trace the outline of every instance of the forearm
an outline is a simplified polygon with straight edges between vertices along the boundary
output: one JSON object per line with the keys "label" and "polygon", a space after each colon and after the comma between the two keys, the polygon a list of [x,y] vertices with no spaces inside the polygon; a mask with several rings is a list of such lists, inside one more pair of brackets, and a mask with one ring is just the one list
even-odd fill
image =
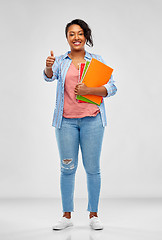
{"label": "forearm", "polygon": [[52,67],[46,67],[45,69],[45,73],[48,78],[52,78],[53,74]]}
{"label": "forearm", "polygon": [[95,95],[105,97],[107,96],[107,89],[103,86],[99,87],[88,87],[87,93],[88,92],[87,94],[91,95]]}

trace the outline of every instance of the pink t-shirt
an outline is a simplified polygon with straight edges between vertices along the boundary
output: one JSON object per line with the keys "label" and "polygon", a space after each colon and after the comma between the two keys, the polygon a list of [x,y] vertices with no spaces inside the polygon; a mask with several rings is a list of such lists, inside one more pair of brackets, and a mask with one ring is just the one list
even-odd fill
{"label": "pink t-shirt", "polygon": [[68,118],[81,118],[87,116],[96,116],[99,112],[100,111],[99,107],[95,104],[93,104],[85,102],[78,102],[78,101],[74,92],[75,86],[77,85],[79,76],[79,71],[72,62],[71,63],[66,75],[64,89],[64,100],[63,117]]}

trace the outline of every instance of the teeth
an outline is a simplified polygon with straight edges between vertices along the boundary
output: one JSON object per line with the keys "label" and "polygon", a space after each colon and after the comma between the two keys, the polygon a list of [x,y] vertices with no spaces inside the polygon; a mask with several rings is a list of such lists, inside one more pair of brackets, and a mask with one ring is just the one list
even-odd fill
{"label": "teeth", "polygon": [[75,45],[79,45],[81,43],[79,42],[74,42]]}

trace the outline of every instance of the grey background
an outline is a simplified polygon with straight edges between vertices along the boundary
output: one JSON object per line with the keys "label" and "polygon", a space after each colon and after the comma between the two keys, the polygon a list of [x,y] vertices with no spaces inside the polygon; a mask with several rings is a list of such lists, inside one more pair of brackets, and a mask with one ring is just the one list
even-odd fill
{"label": "grey background", "polygon": [[[101,161],[102,182],[101,197],[162,197],[162,180],[161,125],[162,121],[161,114],[161,44],[162,40],[161,27],[161,1],[127,0],[74,1],[56,1],[52,0],[40,1],[10,1],[1,1],[0,14],[1,36],[0,55],[1,75],[0,100],[1,104],[0,135],[1,152],[0,159],[0,198],[15,197],[60,197],[59,180],[59,157],[54,129],[51,125],[55,103],[57,82],[48,83],[43,80],[42,71],[45,66],[45,59],[53,49],[55,56],[63,54],[69,49],[64,32],[66,24],[75,18],[81,18],[89,24],[92,30],[94,41],[94,48],[85,47],[87,51],[101,55],[108,65],[114,68],[114,77],[118,91],[114,97],[105,99],[108,123],[105,132]],[[76,174],[75,197],[87,197],[86,178],[82,163],[81,153],[80,151],[78,169]]]}

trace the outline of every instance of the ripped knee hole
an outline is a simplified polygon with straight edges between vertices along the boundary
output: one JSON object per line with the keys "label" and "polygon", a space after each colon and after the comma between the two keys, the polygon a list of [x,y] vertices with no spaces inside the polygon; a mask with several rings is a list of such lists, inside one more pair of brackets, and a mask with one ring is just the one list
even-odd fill
{"label": "ripped knee hole", "polygon": [[63,159],[62,162],[67,165],[71,163],[72,161],[72,159]]}

